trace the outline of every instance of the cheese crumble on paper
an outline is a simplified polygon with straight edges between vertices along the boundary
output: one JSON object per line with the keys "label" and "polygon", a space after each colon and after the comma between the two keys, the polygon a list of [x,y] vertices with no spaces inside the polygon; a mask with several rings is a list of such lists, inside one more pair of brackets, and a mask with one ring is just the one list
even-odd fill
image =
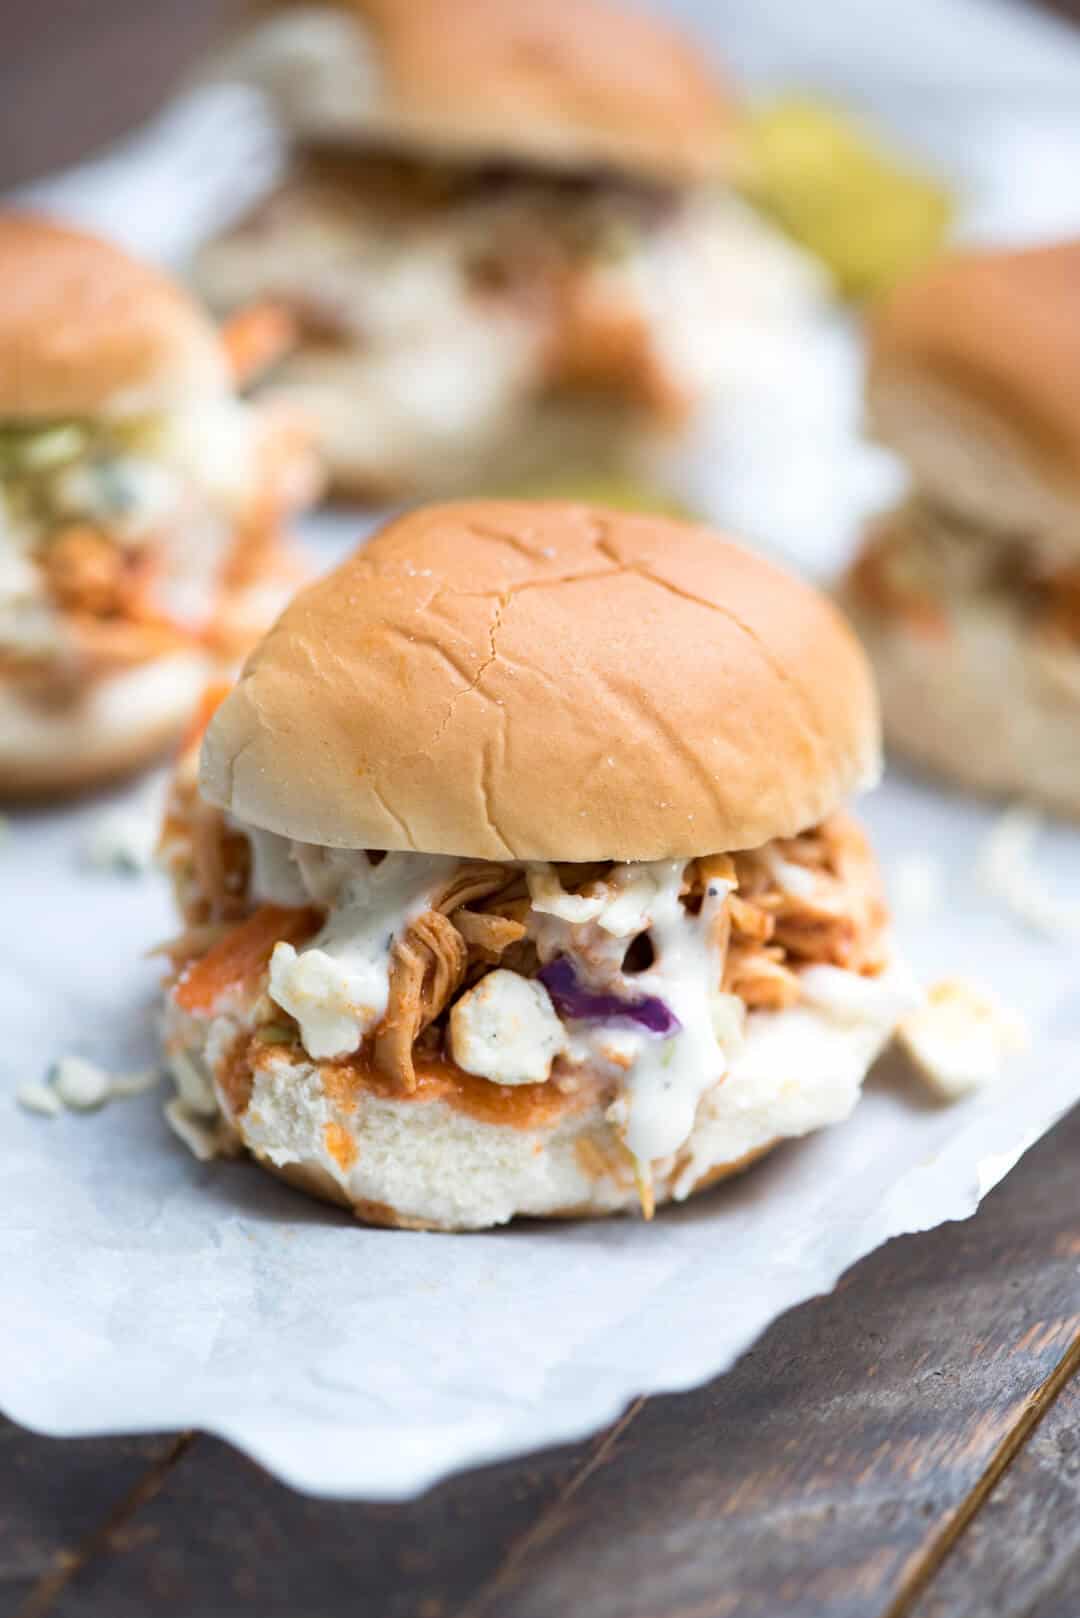
{"label": "cheese crumble on paper", "polygon": [[1019,921],[1048,937],[1064,939],[1080,932],[1080,900],[1057,897],[1042,881],[1034,856],[1035,843],[1044,825],[1043,817],[1029,805],[1016,804],[1003,813],[992,829],[979,856],[976,876],[984,890],[1007,907]]}
{"label": "cheese crumble on paper", "polygon": [[944,1101],[958,1100],[976,1090],[1001,1079],[1010,1055],[1023,1049],[1029,1041],[1022,1021],[1016,1013],[998,1004],[984,990],[962,979],[946,979],[931,987],[922,1004],[900,1021],[895,1038],[927,1086]]}
{"label": "cheese crumble on paper", "polygon": [[54,1118],[64,1109],[86,1112],[96,1110],[111,1101],[142,1094],[156,1086],[161,1076],[156,1068],[113,1075],[99,1065],[79,1056],[65,1056],[53,1066],[46,1081],[28,1081],[16,1091],[15,1100],[23,1109]]}

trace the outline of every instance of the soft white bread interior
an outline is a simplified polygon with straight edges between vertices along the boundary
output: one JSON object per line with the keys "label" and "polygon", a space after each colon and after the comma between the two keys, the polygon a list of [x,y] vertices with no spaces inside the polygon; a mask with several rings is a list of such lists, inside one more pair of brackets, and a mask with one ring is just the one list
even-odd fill
{"label": "soft white bread interior", "polygon": [[472,501],[418,509],[396,520],[323,580],[299,594],[249,660],[237,686],[217,711],[204,743],[200,784],[207,799],[249,824],[321,845],[444,853],[484,859],[648,860],[757,846],[813,825],[877,773],[879,738],[875,692],[863,652],[836,609],[809,586],[704,527],[651,516],[563,503]]}
{"label": "soft white bread interior", "polygon": [[[587,1100],[525,1127],[483,1119],[444,1101],[349,1090],[327,1080],[319,1065],[270,1051],[253,1074],[250,1099],[238,1117],[220,1087],[215,1094],[236,1142],[247,1148],[264,1165],[311,1193],[350,1208],[368,1223],[448,1230],[486,1229],[520,1216],[565,1217],[637,1211],[641,1197],[630,1164],[606,1115],[607,1101]],[[892,1031],[899,1004],[908,1005],[911,991],[903,969],[893,968],[878,980],[861,1017],[839,1016],[810,1005],[750,1015],[744,1044],[726,1075],[701,1100],[691,1134],[675,1156],[652,1164],[655,1203],[681,1200],[750,1164],[783,1138],[799,1137],[847,1117],[857,1103],[863,1078]],[[209,1072],[205,1047],[215,1042],[214,1025],[187,1018],[170,1003],[166,1025],[167,1044]]]}

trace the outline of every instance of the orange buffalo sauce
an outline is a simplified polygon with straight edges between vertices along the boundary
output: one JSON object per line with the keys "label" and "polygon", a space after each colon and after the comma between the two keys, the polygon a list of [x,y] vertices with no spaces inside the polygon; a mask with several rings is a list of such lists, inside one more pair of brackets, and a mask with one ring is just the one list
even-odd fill
{"label": "orange buffalo sauce", "polygon": [[586,273],[569,271],[556,280],[552,327],[546,359],[547,379],[551,386],[573,392],[613,393],[647,409],[676,427],[687,418],[693,403],[667,370],[657,349],[644,312],[628,299],[621,299]]}
{"label": "orange buffalo sauce", "polygon": [[178,752],[182,755],[195,748],[199,744],[215,713],[232,689],[231,682],[225,681],[214,681],[208,683],[204,688],[196,708],[183,735]]}
{"label": "orange buffalo sauce", "polygon": [[867,541],[851,565],[848,574],[849,587],[859,599],[882,614],[901,619],[912,632],[934,638],[946,637],[951,632],[948,613],[929,591],[912,581],[898,577],[894,561],[896,550],[894,531],[887,520],[872,528]]}
{"label": "orange buffalo sauce", "polygon": [[347,1173],[356,1162],[358,1155],[358,1148],[354,1137],[338,1122],[332,1121],[326,1124],[324,1131],[324,1142],[327,1150],[337,1163],[342,1172]]}
{"label": "orange buffalo sauce", "polygon": [[227,1105],[229,1114],[233,1119],[241,1117],[250,1102],[254,1079],[253,1040],[246,1032],[240,1032],[232,1042],[222,1061],[218,1064],[214,1077]]}
{"label": "orange buffalo sauce", "polygon": [[319,1063],[325,1094],[346,1112],[352,1111],[363,1094],[411,1105],[438,1101],[460,1111],[479,1122],[525,1130],[547,1128],[595,1099],[592,1086],[572,1090],[562,1089],[557,1081],[513,1086],[501,1085],[469,1074],[442,1058],[417,1054],[415,1062],[416,1088],[407,1094],[370,1064],[361,1053],[345,1061]]}
{"label": "orange buffalo sauce", "polygon": [[173,1000],[185,1010],[197,1015],[209,1015],[225,993],[250,987],[267,969],[275,944],[282,940],[296,945],[311,937],[321,925],[322,914],[314,908],[293,908],[276,905],[264,905],[230,931],[203,956],[183,970],[172,992]]}
{"label": "orange buffalo sauce", "polygon": [[222,326],[220,334],[235,387],[243,389],[278,362],[295,347],[298,339],[298,322],[285,303],[265,298],[237,310]]}

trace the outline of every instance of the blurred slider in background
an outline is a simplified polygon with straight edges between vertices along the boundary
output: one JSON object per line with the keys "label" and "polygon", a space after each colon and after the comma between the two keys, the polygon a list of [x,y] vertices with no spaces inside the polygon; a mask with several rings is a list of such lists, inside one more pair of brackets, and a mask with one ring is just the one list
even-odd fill
{"label": "blurred slider in background", "polygon": [[[286,516],[314,497],[319,482],[308,429],[282,407],[253,406],[235,397],[235,354],[183,289],[109,244],[31,215],[0,215],[0,275],[5,291],[0,313],[0,796],[31,796],[82,789],[146,763],[185,727],[208,679],[229,670],[274,617],[303,572],[282,536]],[[240,349],[252,347],[246,321],[233,332]]]}
{"label": "blurred slider in background", "polygon": [[700,410],[737,381],[769,333],[818,316],[829,295],[829,275],[735,191],[747,179],[748,131],[731,91],[689,43],[656,18],[591,0],[344,0],[337,6],[270,5],[215,59],[214,74],[253,82],[268,93],[294,144],[294,167],[282,186],[228,233],[205,246],[193,271],[198,288],[223,312],[254,298],[279,300],[299,325],[300,341],[273,376],[274,386],[316,420],[337,490],[370,499],[508,483],[507,479],[654,470],[687,435]]}
{"label": "blurred slider in background", "polygon": [[870,428],[907,463],[912,485],[908,498],[873,524],[844,586],[845,601],[877,666],[888,741],[909,757],[969,787],[1023,797],[1080,817],[1080,241],[1013,252],[969,252],[944,259],[897,290],[883,305],[872,328],[868,396]]}

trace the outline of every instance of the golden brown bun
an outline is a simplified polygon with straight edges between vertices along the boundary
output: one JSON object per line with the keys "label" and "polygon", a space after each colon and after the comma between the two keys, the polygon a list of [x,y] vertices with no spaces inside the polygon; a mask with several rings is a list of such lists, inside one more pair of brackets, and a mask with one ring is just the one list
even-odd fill
{"label": "golden brown bun", "polygon": [[[280,90],[289,123],[304,138],[352,137],[423,151],[441,160],[522,162],[562,169],[613,168],[664,181],[689,181],[730,175],[737,162],[737,112],[732,93],[689,39],[658,18],[602,0],[337,0],[336,9],[354,21],[364,66],[330,90],[325,63],[322,77],[310,75],[310,53],[298,64],[295,79],[276,72],[271,88]],[[300,18],[327,8],[285,2],[264,9]]]}
{"label": "golden brown bun", "polygon": [[97,238],[27,214],[0,214],[0,419],[23,420],[158,410],[225,389],[227,373],[222,349],[212,323],[174,282]]}
{"label": "golden brown bun", "polygon": [[249,660],[241,680],[214,718],[203,751],[202,782],[205,795],[243,820],[309,843],[433,852],[488,859],[647,860],[758,845],[815,823],[878,769],[878,719],[871,677],[861,649],[837,611],[813,589],[705,528],[655,516],[556,503],[470,501],[418,509],[388,524],[371,543],[297,598]]}
{"label": "golden brown bun", "polygon": [[[404,1214],[390,1204],[363,1199],[354,1202],[328,1171],[317,1161],[276,1165],[267,1157],[258,1157],[259,1165],[302,1193],[349,1211],[361,1222],[379,1227],[452,1233],[486,1228],[427,1220]],[[697,1179],[686,1195],[694,1196],[751,1167],[781,1143],[776,1139],[745,1153],[732,1162],[712,1166]],[[628,1210],[599,1199],[550,1210],[540,1217],[550,1219],[575,1219],[614,1215]],[[661,1189],[656,1199],[656,1207],[665,1206],[673,1200],[670,1185]]]}
{"label": "golden brown bun", "polygon": [[877,436],[908,460],[916,484],[930,496],[996,530],[1020,527],[1039,536],[1049,531],[1080,539],[1080,241],[1016,252],[970,252],[945,258],[901,287],[883,304],[872,326],[868,394],[870,421]]}

